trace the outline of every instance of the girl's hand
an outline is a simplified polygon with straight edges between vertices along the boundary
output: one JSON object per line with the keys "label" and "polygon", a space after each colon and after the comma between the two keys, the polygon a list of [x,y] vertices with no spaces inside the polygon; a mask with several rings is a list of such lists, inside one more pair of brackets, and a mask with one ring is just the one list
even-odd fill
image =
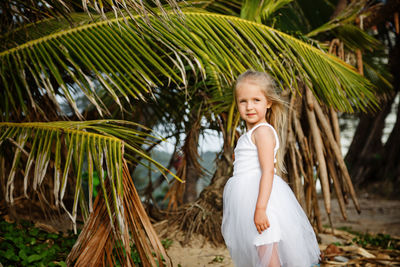
{"label": "girl's hand", "polygon": [[258,232],[259,232],[260,235],[262,232],[263,231],[270,227],[270,224],[266,214],[266,210],[261,208],[256,208],[254,216],[254,222]]}

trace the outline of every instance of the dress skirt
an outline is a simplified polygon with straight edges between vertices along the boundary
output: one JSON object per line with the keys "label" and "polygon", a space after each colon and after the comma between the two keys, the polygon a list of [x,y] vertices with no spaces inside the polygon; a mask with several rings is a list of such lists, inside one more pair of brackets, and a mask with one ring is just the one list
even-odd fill
{"label": "dress skirt", "polygon": [[257,169],[245,173],[237,174],[230,178],[225,186],[223,196],[223,212],[222,233],[236,267],[267,267],[275,261],[276,266],[299,267],[308,267],[319,262],[320,252],[314,231],[307,217],[288,184],[279,175],[274,175],[272,188],[266,211],[271,226],[259,234],[254,223],[254,215],[256,203],[258,196],[261,171]]}

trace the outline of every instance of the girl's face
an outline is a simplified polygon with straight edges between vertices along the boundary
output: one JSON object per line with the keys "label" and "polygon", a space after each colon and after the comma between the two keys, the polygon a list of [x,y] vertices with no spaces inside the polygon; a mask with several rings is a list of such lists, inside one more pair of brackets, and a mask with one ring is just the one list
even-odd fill
{"label": "girl's face", "polygon": [[258,124],[266,121],[266,113],[268,108],[270,108],[272,103],[268,101],[264,94],[258,85],[251,83],[246,82],[242,82],[236,89],[236,99],[239,112],[241,117],[245,121],[248,130]]}

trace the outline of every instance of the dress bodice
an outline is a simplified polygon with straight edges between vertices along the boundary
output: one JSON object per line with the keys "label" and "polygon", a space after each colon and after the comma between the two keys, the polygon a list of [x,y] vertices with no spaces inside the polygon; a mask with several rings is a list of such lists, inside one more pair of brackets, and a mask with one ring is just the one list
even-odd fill
{"label": "dress bodice", "polygon": [[260,172],[260,167],[257,148],[251,139],[252,132],[257,128],[264,125],[269,126],[273,131],[275,138],[276,143],[274,149],[274,163],[276,163],[276,154],[279,148],[279,139],[275,130],[271,124],[265,123],[259,123],[240,137],[237,142],[237,144],[234,150],[235,156],[234,167],[233,174],[234,176],[240,173],[245,173],[251,171],[259,170]]}

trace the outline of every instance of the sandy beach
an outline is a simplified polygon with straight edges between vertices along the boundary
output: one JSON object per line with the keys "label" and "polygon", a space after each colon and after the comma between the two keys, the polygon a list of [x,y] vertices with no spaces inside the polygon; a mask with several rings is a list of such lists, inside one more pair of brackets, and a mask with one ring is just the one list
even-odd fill
{"label": "sandy beach", "polygon": [[[372,198],[365,194],[359,196],[359,202],[362,212],[358,214],[351,200],[347,206],[348,217],[347,222],[343,219],[337,202],[334,198],[332,201],[332,220],[334,228],[347,227],[347,228],[358,232],[374,234],[381,233],[389,234],[392,236],[400,236],[400,200],[389,200]],[[230,258],[229,253],[225,246],[216,247],[206,241],[200,236],[194,237],[188,245],[182,246],[179,241],[180,237],[174,239],[172,245],[168,248],[167,252],[171,259],[174,266],[187,267],[219,266],[234,267]],[[330,225],[323,206],[323,200],[319,199],[319,204],[323,218],[322,222],[325,228]],[[320,246],[321,249],[325,248],[332,240],[325,234],[321,234],[322,242]]]}

